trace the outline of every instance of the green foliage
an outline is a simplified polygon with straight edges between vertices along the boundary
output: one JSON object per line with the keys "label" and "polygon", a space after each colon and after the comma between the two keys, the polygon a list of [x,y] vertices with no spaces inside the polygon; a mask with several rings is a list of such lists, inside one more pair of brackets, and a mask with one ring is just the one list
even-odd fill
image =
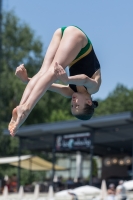
{"label": "green foliage", "polygon": [[35,107],[30,115],[26,121],[26,124],[32,124],[41,123],[50,122],[66,120],[74,118],[71,114],[70,109],[70,100],[65,98],[58,94],[49,91],[48,90],[42,99],[41,99]]}
{"label": "green foliage", "polygon": [[[97,177],[98,175],[98,168],[97,159],[93,157],[92,162],[92,177]],[[85,181],[88,181],[90,180],[90,175],[89,174],[88,180]]]}
{"label": "green foliage", "polygon": [[21,23],[21,21],[12,13],[14,12],[10,12],[8,13],[4,13],[3,20],[3,24],[2,28],[3,32],[2,39],[3,49],[3,53],[4,69],[8,70],[9,73],[13,70],[11,69],[15,70],[18,65],[22,63],[25,63],[28,68],[30,73],[33,75],[39,68],[40,62],[42,59],[42,54],[41,56],[42,50],[42,44],[39,38],[35,38],[34,33],[27,24]]}
{"label": "green foliage", "polygon": [[93,158],[92,163],[92,173],[93,177],[97,177],[98,173],[98,167],[97,162],[95,158]]}
{"label": "green foliage", "polygon": [[2,51],[3,51],[1,63],[2,63],[1,71],[0,76],[1,83],[0,94],[1,94],[0,105],[2,109],[0,114],[1,120],[5,125],[6,121],[8,123],[11,117],[11,113],[12,109],[18,105],[20,98],[25,87],[25,85],[20,82],[15,76],[14,73],[17,66],[22,63],[25,63],[29,73],[31,76],[37,72],[42,61],[42,45],[41,40],[40,42],[38,38],[35,38],[34,33],[29,27],[28,25],[21,23],[19,19],[12,13],[14,12],[10,12],[8,13],[4,13],[3,17],[2,30],[3,31],[2,38]]}
{"label": "green foliage", "polygon": [[106,99],[102,101],[99,101],[99,107],[94,111],[96,111],[95,114],[96,116],[100,115],[104,115],[123,112],[129,111],[133,111],[133,89],[130,90],[126,87],[121,84],[118,84],[114,90],[114,91],[110,93]]}
{"label": "green foliage", "polygon": [[46,172],[44,171],[33,171],[21,169],[21,185],[31,184],[31,183],[35,182],[44,181],[46,176]]}
{"label": "green foliage", "polygon": [[[46,171],[32,171],[24,169],[21,169],[21,185],[31,184],[31,183],[39,181],[44,181],[46,176]],[[6,164],[0,166],[0,177],[5,177],[3,176],[8,175],[10,177],[12,177],[13,174],[17,174],[18,172],[18,168],[13,166],[5,165]]]}
{"label": "green foliage", "polygon": [[[36,38],[34,33],[27,24],[22,23],[12,12],[4,13],[3,20],[3,36],[2,34],[3,48],[2,67],[0,76],[1,82],[1,91],[2,97],[0,101],[1,110],[1,114],[2,124],[6,125],[10,121],[12,109],[18,105],[25,87],[26,85],[22,84],[14,74],[16,68],[19,64],[24,63],[27,69],[29,76],[32,77],[39,69],[42,63],[43,58],[42,54],[43,48],[42,42],[37,38]],[[57,94],[49,92],[48,91],[36,106],[24,124],[31,124],[42,123],[51,121],[64,120],[71,118],[70,110],[69,107],[68,100]]]}
{"label": "green foliage", "polygon": [[[13,12],[3,13],[2,34],[2,47],[3,53],[0,59],[0,111],[1,109],[0,116],[0,157],[9,156],[14,156],[18,154],[18,139],[6,136],[2,134],[3,129],[6,128],[11,118],[11,114],[14,107],[18,105],[26,85],[21,82],[14,74],[16,67],[23,63],[24,63],[30,77],[32,77],[39,70],[43,60],[43,47],[42,43],[38,37],[36,37],[34,32],[27,24],[23,23],[15,16]],[[29,117],[26,121],[25,125],[28,124],[34,124],[60,120],[65,120],[71,117],[68,100],[57,94],[51,92],[47,92],[43,98],[39,102],[33,110]],[[16,169],[8,165],[0,165],[0,172],[3,174],[7,173],[9,175],[15,172]],[[23,180],[25,183],[29,181],[26,174],[30,173],[25,170],[22,174],[24,173]],[[23,153],[27,153],[25,150]],[[37,175],[41,174],[41,172]]]}

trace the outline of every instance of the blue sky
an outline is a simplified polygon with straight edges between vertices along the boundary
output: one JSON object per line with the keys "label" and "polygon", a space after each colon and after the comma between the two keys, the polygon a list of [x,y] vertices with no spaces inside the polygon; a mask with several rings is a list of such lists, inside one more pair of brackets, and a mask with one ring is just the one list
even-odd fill
{"label": "blue sky", "polygon": [[113,0],[111,1],[103,0],[40,0],[3,0],[3,10],[7,11],[13,9],[18,17],[24,22],[26,22],[35,32],[36,36],[40,37],[46,49],[52,37],[53,32],[58,28],[62,26],[72,25],[76,25],[83,29],[91,40],[93,44],[96,53],[101,65],[102,77],[102,84],[99,92],[92,97],[95,98],[99,98],[103,99],[115,88],[118,83],[122,83],[130,89],[133,88],[133,0]]}

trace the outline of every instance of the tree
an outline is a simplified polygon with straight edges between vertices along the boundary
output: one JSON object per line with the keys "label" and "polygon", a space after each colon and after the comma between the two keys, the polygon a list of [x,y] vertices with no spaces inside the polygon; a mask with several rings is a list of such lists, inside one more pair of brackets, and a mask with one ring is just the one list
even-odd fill
{"label": "tree", "polygon": [[118,84],[114,90],[114,91],[111,92],[106,99],[102,101],[100,99],[99,103],[99,107],[96,109],[95,116],[101,115],[105,115],[110,114],[124,112],[129,111],[133,111],[133,89],[130,90],[126,87],[121,84]]}
{"label": "tree", "polygon": [[0,98],[2,110],[1,111],[1,118],[3,122],[9,122],[11,116],[11,112],[13,108],[17,105],[19,101],[25,86],[15,77],[14,72],[17,66],[21,63],[25,63],[31,76],[36,73],[39,68],[40,64],[42,60],[42,44],[40,40],[34,36],[33,32],[26,24],[22,24],[18,18],[11,12],[7,13],[5,13],[3,17],[2,32],[3,32],[2,37],[2,48],[3,52],[2,63],[2,67],[0,75],[1,83],[1,100]]}
{"label": "tree", "polygon": [[[3,34],[3,52],[2,67],[2,71],[0,75],[1,83],[1,91],[2,97],[0,101],[1,107],[1,116],[2,122],[6,125],[10,121],[12,109],[17,106],[19,102],[23,92],[25,85],[20,82],[17,77],[14,76],[14,72],[16,68],[19,64],[24,63],[28,71],[29,76],[31,77],[39,70],[43,60],[42,51],[43,53],[43,47],[42,43],[39,38],[35,37],[35,33],[32,31],[28,25],[21,22],[13,13],[14,12],[4,13],[3,20],[3,28],[2,26]],[[47,92],[33,110],[29,117],[24,124],[42,123],[51,121],[64,120],[70,118],[71,115],[68,103],[68,99],[66,99],[59,95],[51,92]]]}
{"label": "tree", "polygon": [[[14,74],[16,68],[19,64],[24,63],[28,71],[29,76],[32,77],[39,70],[43,60],[43,45],[39,37],[35,37],[35,32],[26,24],[22,22],[15,16],[13,12],[8,12],[3,14],[2,31],[2,50],[3,52],[1,60],[2,64],[0,70],[0,129],[1,127],[0,134],[0,148],[1,156],[5,156],[13,155],[17,154],[17,150],[18,144],[17,138],[5,137],[2,133],[2,129],[6,128],[11,118],[11,113],[14,107],[18,105],[23,92],[26,85],[22,83]],[[39,102],[33,110],[29,117],[26,121],[25,124],[45,123],[46,122],[68,119],[71,116],[68,101],[70,101],[55,93],[47,92],[43,98]]]}
{"label": "tree", "polygon": [[98,167],[97,160],[94,158],[93,157],[92,164],[92,173],[93,177],[97,177],[98,175]]}

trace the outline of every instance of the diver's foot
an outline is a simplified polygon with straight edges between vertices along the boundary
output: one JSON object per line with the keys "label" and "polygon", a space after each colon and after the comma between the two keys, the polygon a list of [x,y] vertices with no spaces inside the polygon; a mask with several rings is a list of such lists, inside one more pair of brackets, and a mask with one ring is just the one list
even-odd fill
{"label": "diver's foot", "polygon": [[14,108],[12,112],[12,117],[10,122],[8,126],[8,129],[10,133],[13,128],[17,119],[17,108]]}
{"label": "diver's foot", "polygon": [[11,136],[15,136],[15,135],[17,132],[19,128],[24,122],[26,119],[28,115],[25,113],[27,113],[26,109],[24,105],[19,105],[21,106],[18,106],[13,110],[12,117],[11,121],[8,128],[10,132]]}

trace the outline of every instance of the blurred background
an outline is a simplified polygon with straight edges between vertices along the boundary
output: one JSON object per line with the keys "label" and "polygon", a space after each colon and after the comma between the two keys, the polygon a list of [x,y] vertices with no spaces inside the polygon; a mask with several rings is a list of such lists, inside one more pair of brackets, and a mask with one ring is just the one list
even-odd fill
{"label": "blurred background", "polygon": [[[4,158],[25,155],[36,155],[45,160],[51,163],[50,168],[45,170],[28,170],[22,167],[20,173],[20,159],[13,161],[19,163],[17,167],[9,165],[9,161],[1,161],[0,168],[1,186],[1,195],[3,194],[4,186],[7,185],[9,193],[16,193],[18,190],[18,186],[23,185],[25,192],[33,192],[35,187],[36,183],[40,183],[40,191],[47,193],[51,184],[54,186],[54,191],[57,192],[66,189],[73,189],[79,186],[92,185],[101,189],[102,179],[106,179],[106,192],[114,197],[116,194],[116,188],[119,184],[120,180],[127,181],[132,180],[133,160],[132,161],[133,149],[132,136],[133,128],[132,124],[133,120],[132,116],[133,108],[133,49],[133,14],[132,10],[133,6],[133,0],[128,0],[106,1],[102,0],[98,1],[84,0],[80,1],[74,0],[60,1],[62,0],[51,0],[47,1],[39,0],[0,0],[0,158]],[[92,98],[99,101],[99,107],[97,108],[93,119],[85,123],[88,129],[78,130],[79,125],[82,127],[81,123],[74,119],[70,112],[70,100],[49,91],[45,95],[38,103],[20,130],[17,137],[11,138],[7,130],[7,126],[10,120],[12,109],[18,105],[23,92],[26,85],[24,84],[14,75],[16,67],[24,63],[30,77],[37,73],[41,65],[51,38],[55,30],[59,27],[73,25],[80,26],[88,36],[92,42],[97,56],[100,62],[102,75],[102,83],[100,91],[96,94]],[[69,133],[96,132],[96,140],[94,140],[94,145],[101,144],[102,149],[98,150],[97,145],[93,153],[90,149],[82,151],[80,147],[74,151],[64,153],[63,151],[56,153],[56,164],[65,169],[54,173],[52,169],[53,157],[53,146],[51,145],[50,128],[55,129],[55,135],[60,130],[61,135],[67,134],[67,131],[63,129],[64,126],[70,127],[73,122],[78,129],[73,130],[69,128]],[[33,138],[37,141],[37,134],[44,136],[47,134],[49,145],[46,149],[46,142],[43,138],[44,144],[41,148],[31,148],[28,142],[26,147],[20,145],[20,136],[26,137],[29,133],[28,131],[31,130],[28,140],[32,141],[32,134],[36,128],[37,130]],[[131,183],[132,187],[128,188],[131,192],[133,188],[133,183]],[[56,122],[60,128],[56,130]],[[43,125],[43,131],[39,134]],[[69,194],[71,198],[78,198],[72,196]],[[41,139],[39,136],[38,145]],[[97,132],[99,127],[99,137]],[[35,147],[35,142],[31,145]],[[114,164],[118,164],[115,169]],[[47,133],[47,126],[49,129]]]}

